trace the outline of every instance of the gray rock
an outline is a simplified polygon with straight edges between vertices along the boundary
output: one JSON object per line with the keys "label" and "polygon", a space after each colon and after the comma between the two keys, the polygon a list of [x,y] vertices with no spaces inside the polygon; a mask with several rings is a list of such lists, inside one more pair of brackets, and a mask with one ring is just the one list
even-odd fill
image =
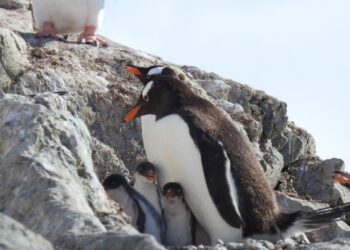
{"label": "gray rock", "polygon": [[313,242],[322,242],[331,241],[337,238],[350,238],[350,228],[348,224],[347,224],[343,221],[339,221],[337,222],[331,223],[330,225],[308,233],[308,235],[309,239]]}
{"label": "gray rock", "polygon": [[32,17],[31,12],[27,11],[26,9],[10,10],[2,8],[0,8],[0,27],[1,27],[15,31],[20,32],[26,32],[31,31],[33,30],[32,21]]}
{"label": "gray rock", "polygon": [[349,202],[349,191],[344,187],[334,182],[332,177],[334,171],[342,170],[344,167],[344,162],[339,159],[331,159],[323,161],[317,158],[309,157],[296,162],[292,165],[288,167],[283,181],[287,182],[290,187],[296,192],[299,197],[303,197],[305,199],[310,199],[334,205],[339,204],[339,202]]}
{"label": "gray rock", "polygon": [[215,99],[222,99],[226,100],[228,99],[228,95],[231,89],[230,85],[227,84],[222,80],[217,79],[213,81],[203,80],[196,80],[196,81],[202,88],[206,90],[209,95]]}
{"label": "gray rock", "polygon": [[231,243],[227,244],[227,249],[230,250],[242,250],[246,249],[255,250],[271,250],[275,249],[275,245],[267,241],[260,241],[252,239],[246,239],[239,243]]}
{"label": "gray rock", "polygon": [[0,8],[11,9],[15,9],[24,8],[28,9],[29,7],[29,1],[27,0],[0,0]]}
{"label": "gray rock", "polygon": [[268,95],[262,91],[255,90],[246,85],[243,85],[237,82],[230,80],[225,82],[231,86],[231,90],[229,94],[228,101],[240,104],[244,108],[245,112],[253,116],[256,120],[260,121],[263,129],[261,139],[262,146],[267,140],[272,139],[280,135],[280,134],[286,126],[288,120],[287,115],[287,107],[286,103],[280,101]]}
{"label": "gray rock", "polygon": [[[94,171],[91,156],[91,139],[88,129],[81,120],[74,117],[68,112],[63,98],[57,95],[49,94],[40,94],[32,98],[28,98],[15,95],[4,95],[0,100],[0,201],[1,199],[0,210],[21,222],[34,231],[42,235],[53,243],[57,247],[73,249],[87,241],[92,245],[93,240],[99,241],[105,237],[116,241],[120,241],[120,234],[129,235],[137,234],[136,230],[125,224],[122,219],[110,230],[118,230],[113,234],[106,233],[107,229],[96,214],[116,214],[117,212],[108,200],[104,191]],[[129,241],[128,237],[124,237],[125,242],[120,242],[133,248],[133,241]],[[106,249],[106,245],[98,243],[98,249]],[[135,236],[143,240],[147,241],[149,237],[143,236]],[[158,244],[154,243],[154,248],[159,248]]]}
{"label": "gray rock", "polygon": [[272,141],[274,147],[276,147],[279,151],[283,155],[284,159],[285,166],[290,165],[289,164],[298,160],[305,155],[312,155],[316,154],[316,150],[315,141],[311,134],[289,122],[286,127],[279,136],[275,137]]}
{"label": "gray rock", "polygon": [[245,112],[244,111],[243,107],[241,105],[229,102],[223,99],[218,99],[214,101],[214,103],[215,105],[221,108],[225,111],[230,114],[241,113]]}
{"label": "gray rock", "polygon": [[323,242],[314,244],[306,245],[299,246],[294,249],[297,250],[346,250],[350,249],[350,238],[338,238],[340,239],[336,239],[330,242]]}
{"label": "gray rock", "polygon": [[298,211],[302,211],[307,212],[323,208],[328,207],[328,204],[317,203],[291,197],[287,196],[287,195],[280,192],[276,192],[276,196],[279,207],[286,213],[292,213]]}
{"label": "gray rock", "polygon": [[0,64],[0,85],[4,89],[8,88],[13,79],[17,77],[19,74],[23,73],[28,64],[28,60],[26,55],[27,51],[26,43],[23,39],[13,32],[9,30],[0,27],[0,59],[1,57]]}
{"label": "gray rock", "polygon": [[267,177],[270,182],[272,188],[274,188],[278,183],[280,178],[282,167],[283,169],[284,164],[283,157],[276,149],[271,146],[270,146],[263,151],[263,157],[260,161],[261,164],[265,170],[265,171]]}
{"label": "gray rock", "polygon": [[121,174],[124,176],[130,177],[129,170],[125,167],[124,163],[121,159],[117,157],[114,150],[110,147],[102,143],[94,137],[92,141],[93,142],[92,147],[92,157],[94,164],[94,168],[96,173],[98,177],[101,181],[102,182],[108,175],[116,173]]}
{"label": "gray rock", "polygon": [[16,221],[5,215],[0,213],[0,250],[19,250],[17,249],[25,250],[47,250],[54,249],[50,242],[46,240],[41,236],[29,230],[22,225]]}

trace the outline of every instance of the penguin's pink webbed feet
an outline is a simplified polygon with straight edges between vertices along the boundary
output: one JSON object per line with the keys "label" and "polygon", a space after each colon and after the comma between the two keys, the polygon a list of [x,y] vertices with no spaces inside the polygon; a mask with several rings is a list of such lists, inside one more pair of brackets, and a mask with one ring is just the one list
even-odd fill
{"label": "penguin's pink webbed feet", "polygon": [[36,37],[43,38],[47,38],[49,37],[54,38],[60,40],[62,40],[57,36],[57,32],[56,30],[53,22],[44,22],[43,27],[36,33]]}
{"label": "penguin's pink webbed feet", "polygon": [[94,26],[85,26],[84,30],[80,35],[78,39],[78,43],[82,43],[91,44],[95,46],[98,46],[107,47],[107,43],[100,37],[97,35],[96,34],[96,27]]}

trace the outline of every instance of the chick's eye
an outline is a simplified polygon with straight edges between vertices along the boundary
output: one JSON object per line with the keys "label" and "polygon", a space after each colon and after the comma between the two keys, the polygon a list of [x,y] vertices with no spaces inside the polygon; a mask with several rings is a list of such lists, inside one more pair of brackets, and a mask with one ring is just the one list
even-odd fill
{"label": "chick's eye", "polygon": [[148,95],[144,95],[146,96],[143,96],[143,100],[146,102],[150,101],[149,100],[149,96]]}

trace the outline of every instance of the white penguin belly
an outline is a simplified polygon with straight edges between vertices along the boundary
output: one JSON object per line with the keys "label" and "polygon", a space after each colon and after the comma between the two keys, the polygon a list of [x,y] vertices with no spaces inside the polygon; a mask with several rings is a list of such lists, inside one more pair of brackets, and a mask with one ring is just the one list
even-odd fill
{"label": "white penguin belly", "polygon": [[185,199],[198,221],[209,233],[212,243],[215,244],[217,239],[221,239],[225,242],[232,241],[239,241],[241,236],[241,230],[230,226],[220,215],[209,193],[203,171],[200,153],[193,141],[190,135],[188,126],[180,116],[174,114],[163,118],[157,121],[154,120],[153,126],[142,126],[148,128],[143,133],[144,143],[146,150],[147,156],[151,162],[158,166],[160,172],[164,177],[159,180],[161,185],[166,184],[169,180],[177,182],[181,184],[184,190],[184,195]]}
{"label": "white penguin belly", "polygon": [[157,165],[158,156],[162,153],[162,140],[160,135],[156,128],[156,120],[155,122],[156,116],[154,115],[145,115],[141,117],[141,122],[142,134],[143,142],[147,158],[149,161],[156,165],[158,180],[161,189],[167,183],[173,181],[169,172],[167,168],[162,168]]}
{"label": "white penguin belly", "polygon": [[[63,34],[73,33],[77,33],[83,30],[85,26],[89,24],[89,20],[91,16],[103,15],[103,10],[104,0],[37,0],[33,0],[33,13],[36,25],[39,29],[43,27],[44,22],[53,22],[57,32]],[[102,18],[97,18],[93,17],[96,19],[96,23],[91,23],[90,25],[98,26],[98,21]]]}
{"label": "white penguin belly", "polygon": [[191,245],[192,243],[191,231],[190,218],[190,213],[184,206],[180,208],[179,207],[177,213],[170,213],[166,211],[165,210],[166,230],[166,242],[165,242],[167,246],[182,246]]}

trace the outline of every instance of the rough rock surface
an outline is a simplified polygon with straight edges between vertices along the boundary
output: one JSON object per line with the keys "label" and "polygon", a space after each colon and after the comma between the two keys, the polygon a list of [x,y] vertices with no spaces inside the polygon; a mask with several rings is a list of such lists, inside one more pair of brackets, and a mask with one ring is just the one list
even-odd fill
{"label": "rough rock surface", "polygon": [[[137,65],[166,64],[161,58],[144,53],[110,41],[108,49],[76,44],[73,38],[63,42],[47,39],[35,39],[31,14],[28,9],[29,0],[0,0],[0,212],[16,220],[32,231],[42,236],[57,249],[163,249],[152,237],[140,234],[127,223],[127,219],[115,204],[108,200],[100,183],[108,174],[118,172],[129,178],[137,163],[145,157],[141,137],[139,120],[129,124],[122,123],[122,117],[135,101],[142,89],[136,78],[125,71],[125,64],[132,63]],[[350,201],[350,191],[332,182],[332,172],[343,168],[343,162],[337,158],[323,161],[316,156],[315,141],[311,135],[288,120],[286,103],[250,87],[191,66],[170,65],[184,76],[197,93],[216,104],[237,124],[244,137],[249,140],[272,186],[279,191],[277,195],[280,206],[286,211],[309,210]],[[275,244],[250,240],[225,246],[219,245],[214,249],[272,249],[284,246],[288,249],[321,249],[326,246],[332,249],[350,246],[350,241],[337,239],[331,242],[302,246],[285,243]],[[349,237],[348,224],[340,222],[309,235],[312,241],[327,241],[340,237]]]}
{"label": "rough rock surface", "polygon": [[7,216],[0,213],[0,250],[19,250],[17,249],[25,250],[30,250],[34,249],[41,250],[49,250],[54,249],[51,244],[51,243],[46,240],[41,236],[32,232],[19,223]]}

